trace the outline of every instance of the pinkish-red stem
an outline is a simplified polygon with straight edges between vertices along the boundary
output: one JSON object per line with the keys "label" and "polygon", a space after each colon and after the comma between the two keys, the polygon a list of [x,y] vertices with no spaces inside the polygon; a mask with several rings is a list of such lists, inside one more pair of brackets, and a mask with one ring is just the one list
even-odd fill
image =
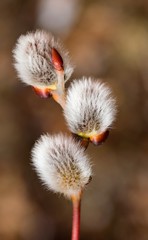
{"label": "pinkish-red stem", "polygon": [[79,240],[80,236],[80,217],[81,203],[81,199],[79,198],[74,198],[72,199],[73,207],[73,213],[72,228],[72,236],[71,240]]}

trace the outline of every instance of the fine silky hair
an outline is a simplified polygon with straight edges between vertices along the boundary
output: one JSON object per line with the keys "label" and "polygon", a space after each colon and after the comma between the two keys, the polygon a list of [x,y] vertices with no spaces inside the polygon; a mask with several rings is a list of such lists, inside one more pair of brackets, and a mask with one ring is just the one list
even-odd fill
{"label": "fine silky hair", "polygon": [[91,170],[91,166],[88,157],[78,142],[77,142],[70,136],[62,135],[64,134],[52,135],[47,134],[41,136],[39,140],[36,142],[32,151],[32,162],[38,175],[44,184],[50,189],[55,192],[59,193],[63,193],[65,196],[70,197],[76,195],[83,190],[85,186],[89,181],[92,175]]}
{"label": "fine silky hair", "polygon": [[28,85],[36,87],[41,87],[53,85],[57,82],[57,74],[53,66],[51,54],[52,48],[56,49],[62,58],[63,62],[64,72],[64,77],[65,83],[69,79],[73,71],[73,67],[71,65],[69,55],[67,51],[65,51],[62,45],[59,40],[56,40],[52,34],[44,31],[38,31],[28,33],[28,34],[20,36],[13,51],[15,61],[14,65],[17,71],[19,77],[21,81]]}
{"label": "fine silky hair", "polygon": [[116,113],[116,103],[115,99],[112,95],[111,89],[104,83],[100,80],[95,79],[91,78],[87,78],[83,77],[83,78],[78,80],[74,80],[71,85],[68,89],[64,113],[68,126],[71,132],[82,135],[87,137],[104,132],[111,127],[115,119]]}

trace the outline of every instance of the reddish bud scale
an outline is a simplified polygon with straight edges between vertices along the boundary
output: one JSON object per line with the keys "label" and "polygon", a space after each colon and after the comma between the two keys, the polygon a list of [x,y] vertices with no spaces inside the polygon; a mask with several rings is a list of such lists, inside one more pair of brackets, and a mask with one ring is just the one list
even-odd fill
{"label": "reddish bud scale", "polygon": [[52,96],[52,95],[49,88],[42,88],[44,89],[41,88],[33,87],[33,89],[37,95],[38,95],[43,98],[47,98],[51,96]]}
{"label": "reddish bud scale", "polygon": [[61,56],[55,48],[52,48],[51,55],[53,65],[55,69],[59,71],[63,71],[64,70],[63,67],[63,60]]}
{"label": "reddish bud scale", "polygon": [[106,131],[98,135],[90,137],[90,141],[95,145],[97,146],[103,143],[107,138],[109,134],[109,130]]}

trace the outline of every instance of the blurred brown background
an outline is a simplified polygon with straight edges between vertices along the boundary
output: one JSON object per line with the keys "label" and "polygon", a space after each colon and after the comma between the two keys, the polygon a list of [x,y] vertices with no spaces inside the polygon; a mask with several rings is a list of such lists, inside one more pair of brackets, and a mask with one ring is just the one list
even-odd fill
{"label": "blurred brown background", "polygon": [[75,0],[0,0],[0,112],[0,240],[69,240],[71,233],[71,203],[63,198],[45,190],[38,179],[30,163],[30,151],[36,139],[44,132],[54,133],[61,131],[66,132],[67,130],[60,107],[51,99],[47,100],[41,99],[34,94],[30,87],[25,87],[18,80],[13,67],[12,50],[18,37],[27,31],[39,28],[47,29],[63,39],[64,45],[69,49],[72,60],[76,67],[72,78],[78,78],[83,75],[87,76],[91,75],[103,79],[111,85],[118,102],[118,118],[107,142],[100,147],[90,146],[87,151],[93,162],[94,174],[93,179],[84,194],[83,198],[81,228],[81,240],[148,240],[148,234],[148,140],[148,116],[147,112],[148,106],[148,0],[133,0],[97,1],[89,0],[85,1]]}

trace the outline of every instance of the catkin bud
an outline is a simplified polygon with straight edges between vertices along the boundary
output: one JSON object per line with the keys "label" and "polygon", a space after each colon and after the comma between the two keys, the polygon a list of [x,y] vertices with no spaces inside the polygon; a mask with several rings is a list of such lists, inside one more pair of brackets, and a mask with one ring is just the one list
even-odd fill
{"label": "catkin bud", "polygon": [[106,138],[108,134],[108,129],[111,127],[116,115],[116,104],[115,100],[112,96],[110,88],[105,84],[97,80],[89,78],[84,78],[79,80],[75,80],[68,89],[66,102],[64,112],[65,117],[70,130],[74,133],[85,138],[89,138],[93,143],[98,144]]}
{"label": "catkin bud", "polygon": [[84,150],[72,137],[68,137],[61,134],[52,136],[48,135],[43,135],[35,144],[32,151],[32,161],[37,173],[42,181],[47,187],[55,192],[63,193],[65,196],[70,197],[79,195],[81,191],[90,180],[91,178],[91,167],[88,158],[84,152]]}
{"label": "catkin bud", "polygon": [[70,63],[68,53],[64,51],[59,41],[56,41],[53,36],[49,33],[44,31],[37,30],[36,32],[20,36],[17,42],[16,46],[13,51],[15,62],[15,67],[22,82],[28,85],[30,85],[38,89],[48,88],[52,90],[56,90],[57,78],[57,71],[63,71],[65,83],[69,79],[73,71],[73,69]]}

